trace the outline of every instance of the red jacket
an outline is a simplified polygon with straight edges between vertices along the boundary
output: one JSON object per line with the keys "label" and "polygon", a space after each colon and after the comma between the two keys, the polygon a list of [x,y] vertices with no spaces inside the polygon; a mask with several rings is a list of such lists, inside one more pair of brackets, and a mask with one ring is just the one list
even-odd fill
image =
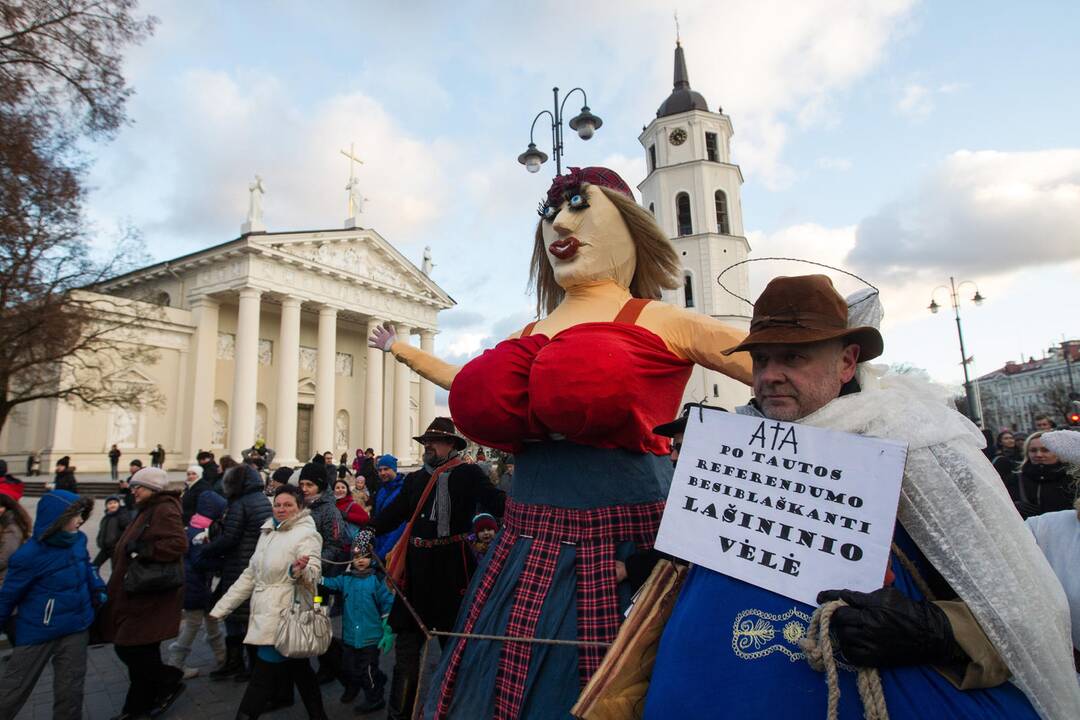
{"label": "red jacket", "polygon": [[345,520],[350,523],[357,526],[363,526],[369,523],[370,518],[368,513],[361,504],[354,501],[352,497],[348,496],[336,500],[336,505]]}

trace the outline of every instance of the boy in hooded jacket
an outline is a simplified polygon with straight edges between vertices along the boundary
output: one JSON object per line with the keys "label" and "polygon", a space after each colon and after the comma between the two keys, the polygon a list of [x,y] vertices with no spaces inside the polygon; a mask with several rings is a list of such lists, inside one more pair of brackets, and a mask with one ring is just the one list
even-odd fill
{"label": "boy in hooded jacket", "polygon": [[219,667],[224,665],[226,658],[225,638],[220,622],[210,617],[209,610],[214,606],[211,585],[213,575],[221,570],[224,561],[217,559],[209,559],[204,563],[202,557],[212,525],[220,521],[224,514],[227,503],[226,499],[214,491],[207,489],[200,493],[196,503],[195,510],[187,525],[188,550],[184,558],[184,598],[179,631],[176,639],[169,647],[168,664],[183,670],[186,679],[199,675],[199,669],[184,666],[199,631],[205,623],[207,641],[211,648]]}
{"label": "boy in hooded jacket", "polygon": [[97,545],[99,549],[93,560],[93,565],[97,568],[103,567],[106,560],[110,560],[117,543],[130,522],[131,514],[123,505],[122,498],[118,495],[109,495],[105,501],[105,512],[100,522],[97,537]]}
{"label": "boy in hooded jacket", "polygon": [[322,579],[324,587],[343,592],[344,610],[342,625],[344,645],[341,677],[345,690],[340,700],[344,703],[352,702],[362,688],[365,694],[365,701],[356,707],[355,711],[360,714],[372,712],[385,707],[384,692],[387,677],[379,668],[380,649],[388,650],[392,639],[386,620],[393,604],[393,595],[386,586],[382,578],[375,573],[372,559],[374,533],[368,529],[358,531],[352,547],[353,561],[346,574]]}
{"label": "boy in hooded jacket", "polygon": [[0,718],[11,718],[17,714],[33,690],[47,662],[52,659],[54,672],[53,717],[62,720],[81,717],[89,628],[94,621],[95,609],[105,602],[105,585],[90,561],[86,536],[79,529],[92,510],[93,500],[62,490],[55,490],[43,496],[38,503],[32,537],[10,557],[7,575],[0,590],[0,625],[5,624],[15,611],[15,648],[0,679]]}

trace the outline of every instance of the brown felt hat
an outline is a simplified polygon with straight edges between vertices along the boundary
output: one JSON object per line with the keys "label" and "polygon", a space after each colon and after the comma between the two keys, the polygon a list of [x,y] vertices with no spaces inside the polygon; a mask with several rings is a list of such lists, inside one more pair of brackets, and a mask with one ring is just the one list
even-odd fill
{"label": "brown felt hat", "polygon": [[755,304],[749,335],[738,345],[723,351],[725,355],[748,350],[763,344],[800,344],[840,338],[860,347],[859,363],[878,357],[883,351],[883,340],[877,328],[866,326],[849,328],[847,324],[848,308],[846,301],[835,289],[830,278],[824,275],[813,275],[774,278],[766,287]]}
{"label": "brown felt hat", "polygon": [[433,440],[439,440],[453,443],[455,449],[460,450],[464,449],[467,445],[467,441],[457,433],[454,423],[450,418],[444,417],[436,417],[431,423],[425,433],[420,436],[413,437],[417,442],[422,443]]}

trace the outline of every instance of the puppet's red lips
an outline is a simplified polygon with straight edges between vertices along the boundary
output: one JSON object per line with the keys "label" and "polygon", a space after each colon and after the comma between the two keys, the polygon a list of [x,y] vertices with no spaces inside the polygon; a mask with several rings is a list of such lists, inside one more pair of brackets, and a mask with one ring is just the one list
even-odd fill
{"label": "puppet's red lips", "polygon": [[561,260],[566,260],[570,259],[576,255],[581,244],[574,236],[560,239],[550,244],[548,248],[552,255]]}

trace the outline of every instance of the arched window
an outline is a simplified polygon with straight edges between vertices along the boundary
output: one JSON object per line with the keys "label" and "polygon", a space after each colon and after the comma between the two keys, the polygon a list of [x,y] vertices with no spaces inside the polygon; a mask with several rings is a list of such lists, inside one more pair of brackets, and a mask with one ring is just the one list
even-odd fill
{"label": "arched window", "polygon": [[730,229],[727,200],[726,195],[722,190],[717,190],[714,195],[715,199],[715,204],[717,227],[718,233],[727,235],[730,234]]}
{"label": "arched window", "polygon": [[684,306],[687,308],[694,308],[693,282],[691,273],[684,273]]}
{"label": "arched window", "polygon": [[684,236],[693,234],[691,216],[691,208],[689,194],[685,193],[679,193],[676,197],[677,222],[678,224],[677,231],[678,236]]}
{"label": "arched window", "polygon": [[649,206],[649,210],[650,214],[654,215],[655,217],[654,204],[650,202]]}

